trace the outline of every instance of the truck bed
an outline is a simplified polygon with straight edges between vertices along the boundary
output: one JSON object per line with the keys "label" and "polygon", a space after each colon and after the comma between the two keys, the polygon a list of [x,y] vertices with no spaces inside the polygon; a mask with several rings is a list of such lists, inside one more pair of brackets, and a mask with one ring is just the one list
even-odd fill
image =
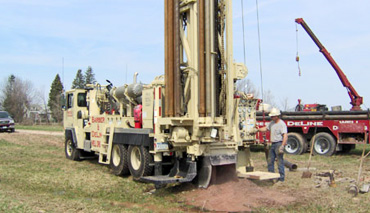
{"label": "truck bed", "polygon": [[[367,109],[367,111],[309,111],[289,112],[285,111],[281,112],[281,118],[284,120],[369,120],[370,118],[370,113]],[[262,119],[263,121],[263,116],[262,112],[257,112],[257,120],[261,121]],[[270,118],[266,112],[265,114],[265,119],[266,121],[270,120]]]}

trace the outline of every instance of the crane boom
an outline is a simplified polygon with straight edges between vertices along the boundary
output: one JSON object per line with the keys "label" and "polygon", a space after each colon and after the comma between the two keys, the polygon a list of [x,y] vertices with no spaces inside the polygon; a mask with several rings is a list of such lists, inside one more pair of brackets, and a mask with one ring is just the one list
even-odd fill
{"label": "crane boom", "polygon": [[350,104],[352,105],[351,111],[360,111],[361,109],[360,105],[361,106],[363,102],[363,97],[360,96],[350,82],[344,73],[339,66],[335,61],[331,55],[327,50],[321,43],[303,19],[304,18],[296,18],[295,22],[301,25],[311,38],[318,47],[320,51],[325,57],[334,69],[336,72],[343,85],[347,90],[351,100]]}

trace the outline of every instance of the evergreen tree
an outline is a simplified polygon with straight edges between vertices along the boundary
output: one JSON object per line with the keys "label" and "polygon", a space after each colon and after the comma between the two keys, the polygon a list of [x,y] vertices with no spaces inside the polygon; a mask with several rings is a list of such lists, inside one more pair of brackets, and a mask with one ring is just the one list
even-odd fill
{"label": "evergreen tree", "polygon": [[89,66],[86,71],[85,74],[85,83],[88,84],[94,84],[96,82],[95,75],[93,72],[92,68],[90,67],[92,66]]}
{"label": "evergreen tree", "polygon": [[58,73],[52,83],[49,95],[48,105],[51,111],[52,115],[53,118],[58,122],[62,121],[63,117],[62,105],[63,103],[62,98],[63,100],[63,86]]}
{"label": "evergreen tree", "polygon": [[14,114],[9,111],[13,106],[14,104],[14,93],[13,95],[15,80],[16,78],[13,74],[9,76],[8,79],[7,83],[4,89],[3,88],[3,93],[2,106],[4,109],[5,110],[12,114]]}
{"label": "evergreen tree", "polygon": [[72,89],[83,89],[85,86],[85,80],[81,70],[80,68],[77,72],[76,76],[72,83]]}

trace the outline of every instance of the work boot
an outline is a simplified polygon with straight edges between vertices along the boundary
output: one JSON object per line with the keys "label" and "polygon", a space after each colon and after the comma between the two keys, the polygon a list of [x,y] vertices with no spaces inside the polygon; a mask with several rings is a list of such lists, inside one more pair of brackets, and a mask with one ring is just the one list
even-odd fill
{"label": "work boot", "polygon": [[285,185],[284,182],[283,182],[279,180],[277,180],[277,182],[272,186],[276,187],[280,187]]}

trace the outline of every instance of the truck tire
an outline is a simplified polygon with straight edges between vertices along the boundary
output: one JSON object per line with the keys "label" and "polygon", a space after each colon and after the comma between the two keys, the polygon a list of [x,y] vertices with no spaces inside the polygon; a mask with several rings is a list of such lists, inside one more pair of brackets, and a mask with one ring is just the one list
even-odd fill
{"label": "truck tire", "polygon": [[71,138],[66,138],[65,143],[65,152],[66,158],[75,161],[79,161],[81,156],[81,151],[75,147],[75,146]]}
{"label": "truck tire", "polygon": [[128,161],[128,156],[127,158],[128,152],[127,147],[121,144],[113,144],[111,155],[110,164],[110,166],[114,174],[118,176],[127,175],[129,174]]}
{"label": "truck tire", "polygon": [[315,140],[314,142],[311,138],[311,145],[314,145],[313,150],[315,154],[315,155],[330,156],[334,154],[336,150],[336,141],[334,137],[328,133],[322,132],[321,133],[317,133],[315,137],[314,136]]}
{"label": "truck tire", "polygon": [[128,149],[128,164],[129,170],[135,181],[136,180],[140,180],[141,177],[148,176],[152,174],[152,172],[153,168],[149,165],[152,161],[152,157],[149,152],[147,147],[140,146],[130,145]]}
{"label": "truck tire", "polygon": [[285,147],[285,153],[295,155],[299,155],[307,151],[307,146],[308,146],[305,138],[299,133],[288,133],[288,137],[286,146]]}

